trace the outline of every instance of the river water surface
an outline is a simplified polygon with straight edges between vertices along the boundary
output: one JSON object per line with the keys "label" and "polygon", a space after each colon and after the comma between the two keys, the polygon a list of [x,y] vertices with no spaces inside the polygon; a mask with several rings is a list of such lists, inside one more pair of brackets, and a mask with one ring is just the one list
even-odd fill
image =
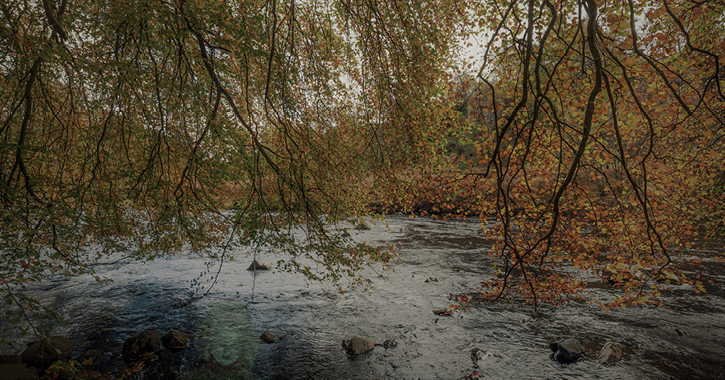
{"label": "river water surface", "polygon": [[[190,348],[178,353],[162,352],[157,366],[134,374],[130,378],[244,379],[460,379],[475,372],[489,379],[725,379],[725,270],[721,263],[707,263],[704,274],[714,281],[707,285],[708,294],[695,294],[685,285],[676,289],[677,299],[667,298],[666,307],[645,307],[606,311],[595,305],[579,302],[556,308],[545,308],[533,321],[521,322],[532,310],[518,306],[483,304],[449,317],[434,315],[433,310],[449,306],[448,294],[470,292],[493,275],[492,260],[486,253],[488,246],[477,220],[438,221],[433,219],[392,216],[385,222],[375,222],[368,231],[349,230],[354,239],[377,245],[396,244],[402,262],[392,264],[393,271],[369,271],[371,290],[357,290],[341,294],[328,284],[308,284],[298,275],[275,271],[254,273],[246,270],[251,251],[236,251],[237,260],[224,263],[218,282],[209,295],[185,307],[177,306],[189,297],[190,282],[201,276],[202,283],[210,278],[205,261],[187,253],[145,264],[134,263],[105,268],[99,272],[115,281],[104,286],[84,277],[44,283],[32,293],[61,312],[71,326],[56,332],[75,339],[76,355],[96,347],[106,352],[94,367],[104,373],[124,366],[118,355],[126,338],[147,330],[157,330],[161,336],[172,329],[196,335]],[[580,340],[589,351],[583,361],[562,366],[550,358],[549,343],[571,337]],[[354,358],[347,356],[340,343],[357,335],[381,344],[390,338],[398,342],[395,348],[376,346],[373,351]],[[597,351],[608,339],[628,344],[622,362],[607,366],[597,364]],[[17,336],[13,326],[0,325],[0,336],[15,343],[13,347],[0,347],[0,354],[18,354],[32,338]],[[595,282],[590,290],[594,299],[605,300],[616,295],[616,290]],[[281,339],[268,345],[258,338],[265,329]],[[470,357],[473,348],[485,351],[484,358],[475,364]],[[276,261],[278,257],[258,251],[259,259]],[[439,282],[424,282],[430,276],[435,276]]]}

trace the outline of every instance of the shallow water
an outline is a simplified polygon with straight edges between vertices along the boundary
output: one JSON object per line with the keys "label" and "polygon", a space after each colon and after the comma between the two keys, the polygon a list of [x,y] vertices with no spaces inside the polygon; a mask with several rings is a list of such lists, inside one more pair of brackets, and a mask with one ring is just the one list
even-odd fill
{"label": "shallow water", "polygon": [[[307,283],[298,275],[276,272],[247,272],[250,259],[243,257],[246,252],[235,252],[239,259],[224,264],[219,281],[208,296],[186,307],[176,306],[189,296],[190,282],[208,269],[202,260],[186,254],[146,264],[135,263],[101,270],[115,282],[107,285],[96,284],[92,279],[80,278],[43,284],[37,296],[58,308],[72,326],[57,332],[74,338],[77,355],[90,348],[100,348],[107,353],[95,367],[103,372],[123,365],[118,354],[125,339],[140,332],[156,329],[161,336],[172,329],[196,335],[191,348],[175,354],[165,353],[165,368],[139,372],[134,378],[171,378],[180,375],[188,379],[287,379],[457,379],[477,371],[486,378],[507,379],[721,379],[725,368],[725,271],[722,264],[707,264],[707,274],[715,281],[708,285],[708,294],[698,295],[680,286],[677,298],[661,308],[641,307],[607,312],[591,304],[575,303],[556,308],[545,308],[535,320],[524,324],[518,322],[532,310],[499,304],[483,304],[449,317],[434,315],[433,310],[449,306],[448,294],[469,292],[494,273],[479,221],[449,221],[393,216],[385,223],[376,222],[369,231],[349,230],[355,239],[373,244],[396,244],[403,262],[393,264],[394,271],[370,271],[371,291],[353,291],[342,295],[329,285]],[[549,343],[569,337],[578,338],[589,351],[584,360],[564,367],[550,358]],[[399,345],[388,349],[378,346],[371,352],[350,359],[342,349],[341,342],[358,334],[380,344],[393,338]],[[621,362],[608,366],[597,365],[596,352],[608,340],[625,342],[630,346]],[[0,353],[18,353],[31,338],[18,338],[11,326],[0,325],[0,336],[16,342],[15,347],[0,347]],[[595,298],[608,299],[616,292],[606,286],[595,286],[590,289]],[[265,329],[281,339],[271,344],[262,343],[258,338]],[[487,353],[477,365],[471,360],[470,351],[476,347]],[[277,257],[259,253],[261,259],[276,261]],[[435,276],[439,282],[424,283],[429,276]]]}

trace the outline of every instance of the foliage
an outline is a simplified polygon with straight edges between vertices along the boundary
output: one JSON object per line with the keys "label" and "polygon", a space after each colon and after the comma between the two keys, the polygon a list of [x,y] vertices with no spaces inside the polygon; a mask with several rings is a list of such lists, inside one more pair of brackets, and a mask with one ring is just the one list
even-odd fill
{"label": "foliage", "polygon": [[[723,1],[702,2],[633,0],[617,4],[542,0],[490,2],[432,1],[253,1],[177,0],[169,1],[9,0],[2,2],[0,32],[0,287],[12,322],[46,320],[48,310],[22,294],[25,285],[55,276],[95,275],[94,267],[113,259],[148,260],[186,248],[213,257],[227,255],[229,245],[266,246],[289,255],[280,264],[314,279],[341,281],[369,263],[388,263],[393,253],[355,243],[347,236],[327,233],[329,226],[343,219],[368,214],[373,203],[410,210],[422,199],[436,208],[498,217],[499,228],[491,232],[502,276],[484,283],[483,297],[490,300],[518,293],[534,304],[565,302],[570,294],[581,295],[587,283],[557,270],[565,262],[619,282],[623,296],[606,307],[654,302],[667,284],[652,281],[674,275],[701,291],[699,280],[684,277],[682,265],[702,259],[691,251],[701,223],[722,223],[723,102],[723,42],[710,36],[723,34]],[[481,63],[462,58],[463,42],[482,35],[490,37]]]}
{"label": "foliage", "polygon": [[[484,283],[480,298],[492,300],[517,293],[533,304],[567,302],[572,296],[584,298],[587,284],[581,277],[561,273],[561,265],[567,263],[614,283],[623,290],[621,297],[603,306],[608,308],[660,301],[658,296],[674,282],[690,283],[696,292],[704,291],[701,278],[687,278],[681,269],[699,262],[707,252],[695,250],[697,240],[704,242],[700,225],[711,232],[723,219],[723,193],[717,189],[722,180],[723,134],[725,70],[722,65],[725,44],[711,36],[722,34],[725,2],[633,1],[614,3],[533,1],[492,3],[473,8],[471,24],[493,33],[479,75],[479,102],[488,102],[487,114],[471,115],[490,127],[476,139],[477,155],[470,163],[476,166],[463,174],[464,182],[486,200],[479,208],[481,215],[495,215],[501,224],[489,234],[496,242],[492,254],[501,258],[498,277]],[[472,296],[460,296],[464,302]]]}
{"label": "foliage", "polygon": [[5,303],[17,305],[5,318],[14,323],[46,320],[42,306],[22,295],[27,283],[94,272],[96,266],[115,260],[148,260],[186,248],[212,257],[227,255],[229,245],[266,246],[286,254],[282,267],[300,271],[313,279],[341,281],[369,263],[388,263],[393,252],[354,243],[347,235],[330,235],[326,228],[342,219],[366,213],[372,195],[365,189],[390,183],[406,166],[429,163],[436,156],[430,152],[443,128],[442,120],[450,114],[441,89],[455,53],[454,35],[460,12],[453,3],[433,3],[250,1],[126,1],[10,0],[1,2],[0,47],[0,188],[0,286]]}

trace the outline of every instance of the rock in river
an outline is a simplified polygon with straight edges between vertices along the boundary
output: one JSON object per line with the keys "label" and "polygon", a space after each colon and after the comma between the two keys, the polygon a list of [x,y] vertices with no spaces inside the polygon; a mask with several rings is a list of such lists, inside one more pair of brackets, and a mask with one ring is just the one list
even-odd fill
{"label": "rock in river", "polygon": [[438,309],[432,311],[435,315],[444,316],[452,316],[452,314],[450,310],[446,308],[442,309]]}
{"label": "rock in river", "polygon": [[269,332],[268,331],[264,331],[262,335],[260,337],[262,340],[268,343],[274,343],[276,340],[275,336]]}
{"label": "rock in river", "polygon": [[611,364],[620,360],[621,360],[624,346],[618,342],[614,342],[608,341],[604,345],[600,351],[599,356],[599,363],[604,364]]}
{"label": "rock in river", "polygon": [[353,356],[362,354],[371,350],[374,348],[374,344],[371,340],[364,338],[355,336],[350,340],[343,341],[342,345],[348,354]]}
{"label": "rock in river", "polygon": [[260,260],[255,259],[250,265],[247,269],[248,270],[269,270],[271,269],[273,265],[271,262]]}
{"label": "rock in river", "polygon": [[171,331],[164,335],[161,339],[165,347],[173,351],[183,350],[189,346],[189,338],[193,338],[193,335],[184,334],[180,332],[176,331]]}
{"label": "rock in river", "polygon": [[67,358],[71,355],[75,347],[72,340],[63,336],[52,336],[46,341],[40,341],[32,344],[21,354],[22,360],[24,363],[40,369],[44,369],[50,366],[53,362]]}
{"label": "rock in river", "polygon": [[486,355],[486,353],[480,349],[476,348],[475,348],[471,350],[470,354],[471,358],[474,363],[479,363]]}
{"label": "rock in river", "polygon": [[549,346],[554,353],[553,356],[559,363],[569,363],[574,362],[578,360],[584,355],[585,351],[584,347],[582,346],[580,342],[574,339],[569,338],[560,343],[551,343]]}
{"label": "rock in river", "polygon": [[124,359],[127,363],[132,363],[137,361],[142,358],[146,354],[155,352],[161,349],[161,340],[157,332],[154,330],[141,333],[126,340],[123,345],[122,352]]}

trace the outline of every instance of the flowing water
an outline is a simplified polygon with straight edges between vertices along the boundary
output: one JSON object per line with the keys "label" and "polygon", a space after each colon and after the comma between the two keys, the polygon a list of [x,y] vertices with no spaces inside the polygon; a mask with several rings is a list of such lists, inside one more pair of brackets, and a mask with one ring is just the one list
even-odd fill
{"label": "flowing water", "polygon": [[[298,275],[274,271],[254,273],[246,270],[250,260],[243,251],[236,252],[237,260],[225,263],[218,282],[210,294],[186,307],[177,306],[189,297],[190,281],[209,278],[204,261],[191,255],[180,255],[146,264],[134,263],[102,269],[102,273],[115,281],[104,286],[84,277],[46,283],[33,294],[56,307],[72,325],[57,332],[75,339],[76,355],[96,347],[106,352],[94,367],[104,373],[124,366],[119,354],[124,340],[145,330],[157,330],[161,336],[172,329],[195,335],[191,347],[178,353],[162,352],[158,364],[130,376],[137,379],[175,378],[198,379],[459,379],[475,372],[489,379],[712,379],[725,378],[725,267],[718,263],[706,263],[705,275],[712,279],[707,294],[695,294],[684,285],[676,288],[677,299],[668,298],[665,307],[646,307],[607,311],[591,304],[573,302],[564,307],[546,308],[531,322],[519,322],[532,311],[515,305],[482,304],[450,317],[434,315],[433,310],[449,306],[448,294],[469,292],[494,274],[480,222],[471,220],[436,221],[431,219],[391,216],[386,223],[377,222],[367,231],[349,230],[355,239],[373,244],[396,244],[402,262],[393,264],[394,271],[370,271],[370,291],[358,290],[341,294],[327,284],[308,284]],[[589,352],[583,361],[563,366],[551,359],[548,343],[570,337],[580,340]],[[342,348],[341,341],[360,335],[380,344],[391,338],[398,342],[395,348],[380,347],[357,357],[349,357]],[[608,339],[628,344],[622,361],[608,367],[597,364],[596,352]],[[15,343],[14,347],[0,347],[0,354],[19,353],[32,338],[17,337],[13,326],[0,325],[0,336]],[[590,289],[595,299],[607,300],[617,291],[596,282]],[[265,329],[281,339],[268,345],[258,338]],[[475,347],[486,352],[482,360],[474,364],[470,353]],[[261,260],[276,261],[277,257],[259,253]],[[424,282],[430,276],[435,276],[439,282]]]}

